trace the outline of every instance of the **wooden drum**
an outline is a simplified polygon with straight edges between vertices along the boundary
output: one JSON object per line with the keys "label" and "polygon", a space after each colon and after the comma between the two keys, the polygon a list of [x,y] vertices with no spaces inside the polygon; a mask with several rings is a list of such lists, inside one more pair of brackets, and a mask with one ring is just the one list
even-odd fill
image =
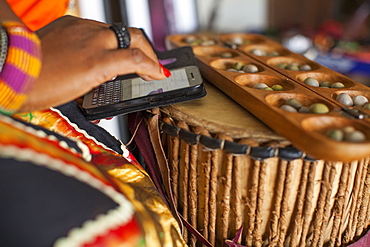
{"label": "wooden drum", "polygon": [[[370,186],[369,158],[348,162],[328,162],[324,160],[313,160],[298,150],[288,141],[277,134],[213,86],[206,83],[208,95],[204,98],[161,108],[161,139],[169,166],[169,178],[172,188],[175,206],[183,218],[214,246],[224,246],[225,242],[241,244],[243,246],[344,246],[353,242],[366,233],[370,224],[369,192]],[[190,231],[185,228],[183,235],[189,246],[204,246]]]}

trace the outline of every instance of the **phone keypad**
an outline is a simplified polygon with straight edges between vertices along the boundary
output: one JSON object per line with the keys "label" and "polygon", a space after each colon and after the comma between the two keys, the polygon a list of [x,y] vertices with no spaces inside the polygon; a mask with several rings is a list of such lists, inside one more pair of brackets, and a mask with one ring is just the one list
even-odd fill
{"label": "phone keypad", "polygon": [[121,87],[121,81],[119,80],[114,80],[116,81],[112,81],[106,82],[97,87],[93,90],[92,105],[103,106],[101,105],[106,105],[119,102],[121,99],[121,92],[122,94]]}

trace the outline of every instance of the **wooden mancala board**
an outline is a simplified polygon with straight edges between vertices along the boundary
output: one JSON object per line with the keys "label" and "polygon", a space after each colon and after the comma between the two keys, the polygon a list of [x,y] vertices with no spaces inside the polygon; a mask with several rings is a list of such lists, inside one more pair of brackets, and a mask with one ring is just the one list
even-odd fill
{"label": "wooden mancala board", "polygon": [[[308,59],[302,55],[291,52],[280,44],[262,35],[239,33],[228,33],[230,34],[206,35],[191,34],[183,35],[171,35],[167,37],[167,48],[174,48],[184,46],[192,46],[199,67],[204,78],[210,82],[278,133],[292,142],[294,146],[316,159],[323,159],[329,161],[349,161],[356,160],[370,156],[370,110],[366,110],[363,106],[347,106],[337,101],[337,96],[341,93],[346,93],[351,99],[358,94],[370,99],[370,89],[366,86]],[[329,112],[324,113],[300,113],[288,111],[280,108],[290,99],[297,99],[302,106],[311,107],[318,102],[325,105]],[[355,130],[362,135],[363,140],[354,142],[343,139],[339,141],[328,137],[328,132],[336,129],[341,130],[340,134]],[[238,61],[245,65],[252,64],[258,68],[258,72],[244,73],[229,71]],[[320,82],[324,81],[329,82],[330,86],[326,88],[308,85],[304,82],[309,76]],[[282,86],[281,91],[272,91],[253,88],[259,83],[263,83],[270,87],[277,85]],[[282,64],[296,66],[306,65],[305,71],[283,68]],[[345,87],[337,88],[330,87],[336,82],[341,82]],[[254,55],[257,51],[261,54]]]}

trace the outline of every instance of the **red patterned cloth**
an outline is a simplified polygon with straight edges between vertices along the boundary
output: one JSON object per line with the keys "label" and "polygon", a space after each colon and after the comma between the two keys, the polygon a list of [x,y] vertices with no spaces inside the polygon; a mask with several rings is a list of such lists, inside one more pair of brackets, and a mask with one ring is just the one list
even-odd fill
{"label": "red patterned cloth", "polygon": [[33,112],[23,115],[16,115],[17,119],[0,114],[0,191],[1,202],[0,207],[0,229],[0,246],[50,246],[54,244],[59,247],[70,246],[186,246],[181,236],[179,225],[170,212],[148,175],[125,146],[100,127],[84,120],[75,103],[71,102],[65,106],[40,112]]}

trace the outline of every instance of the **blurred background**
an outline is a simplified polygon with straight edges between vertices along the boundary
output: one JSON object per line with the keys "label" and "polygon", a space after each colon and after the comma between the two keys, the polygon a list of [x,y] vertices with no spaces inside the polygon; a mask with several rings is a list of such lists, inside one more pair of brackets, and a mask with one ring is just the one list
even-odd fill
{"label": "blurred background", "polygon": [[[213,0],[75,0],[70,3],[71,12],[80,16],[109,23],[122,22],[130,26],[144,28],[158,50],[165,49],[165,36],[171,34],[205,32],[220,32],[224,33],[237,32],[260,33],[278,41],[294,52],[302,54],[319,63],[366,85],[370,85],[370,33],[369,24],[370,0]],[[122,127],[125,121],[124,117],[119,117],[111,121],[100,123],[116,135],[120,137],[125,143],[129,136]]]}

